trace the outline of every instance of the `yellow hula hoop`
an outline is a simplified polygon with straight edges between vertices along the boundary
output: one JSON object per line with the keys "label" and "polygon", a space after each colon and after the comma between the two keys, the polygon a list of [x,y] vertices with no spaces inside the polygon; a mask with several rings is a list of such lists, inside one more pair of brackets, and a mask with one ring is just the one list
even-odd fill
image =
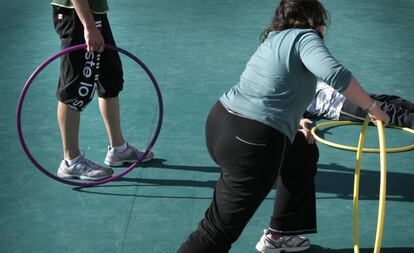
{"label": "yellow hula hoop", "polygon": [[[352,151],[356,151],[356,165],[354,179],[353,208],[354,222],[354,253],[359,253],[359,238],[358,215],[359,188],[360,178],[360,170],[362,154],[363,152],[372,153],[380,153],[380,187],[379,202],[377,224],[374,253],[379,253],[381,248],[382,239],[385,213],[386,191],[386,153],[409,151],[414,149],[414,145],[396,148],[386,148],[384,128],[382,121],[377,121],[378,134],[379,140],[379,149],[375,148],[365,148],[363,147],[368,126],[370,119],[368,115],[365,119],[360,133],[357,147],[348,146],[331,142],[321,138],[315,133],[318,128],[339,125],[359,124],[351,121],[336,121],[323,123],[314,127],[311,131],[316,140],[326,145],[341,149]],[[392,126],[392,127],[414,134],[414,130],[409,128],[405,128]]]}
{"label": "yellow hula hoop", "polygon": [[[337,126],[344,125],[350,125],[359,124],[361,123],[350,121],[330,121],[332,122],[328,122],[322,123],[317,125],[311,129],[311,132],[315,139],[323,144],[336,148],[346,150],[357,152],[358,148],[358,147],[349,146],[328,141],[320,137],[316,134],[316,131],[323,127]],[[385,150],[388,153],[392,153],[409,151],[414,150],[414,144],[412,144],[407,146],[394,148],[389,148]],[[380,148],[363,148],[362,152],[371,153],[380,153]],[[400,129],[401,130],[410,133],[414,134],[414,130],[406,127],[389,126],[392,128]]]}
{"label": "yellow hula hoop", "polygon": [[[377,223],[376,239],[375,240],[374,253],[379,253],[380,251],[382,239],[385,213],[386,189],[386,149],[384,129],[382,121],[377,121],[378,134],[379,138],[380,152],[380,161],[381,171],[380,186],[379,207]],[[354,181],[354,195],[353,200],[354,210],[354,253],[359,253],[358,218],[358,207],[359,191],[360,171],[361,159],[363,151],[363,146],[365,138],[366,132],[370,118],[365,118],[359,139],[356,157],[356,167]]]}
{"label": "yellow hula hoop", "polygon": [[376,237],[374,251],[374,253],[380,253],[382,239],[384,222],[385,212],[386,190],[386,145],[384,129],[382,121],[377,121],[378,133],[379,138],[380,154],[380,189],[379,204],[377,224]]}
{"label": "yellow hula hoop", "polygon": [[366,131],[369,122],[367,118],[364,121],[359,137],[356,158],[356,165],[354,179],[353,205],[354,209],[353,210],[354,224],[353,229],[354,227],[354,253],[359,253],[359,238],[358,215],[358,207],[359,193],[360,171],[361,159],[363,151],[363,144],[365,140]]}

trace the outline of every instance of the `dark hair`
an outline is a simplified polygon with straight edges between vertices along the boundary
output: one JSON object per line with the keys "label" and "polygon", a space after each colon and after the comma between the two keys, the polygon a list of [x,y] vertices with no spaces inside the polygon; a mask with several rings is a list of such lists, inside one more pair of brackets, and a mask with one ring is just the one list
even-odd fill
{"label": "dark hair", "polygon": [[[268,36],[271,31],[280,31],[291,28],[315,29],[319,26],[329,24],[329,17],[327,12],[321,3],[317,0],[281,0],[276,10],[270,26],[264,30],[260,37],[260,41],[263,42]],[[318,32],[322,39],[323,35]]]}

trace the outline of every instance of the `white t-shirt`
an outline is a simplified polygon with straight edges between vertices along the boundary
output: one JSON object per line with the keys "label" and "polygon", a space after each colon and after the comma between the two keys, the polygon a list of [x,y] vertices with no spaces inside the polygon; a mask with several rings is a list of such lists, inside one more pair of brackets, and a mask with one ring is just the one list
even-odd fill
{"label": "white t-shirt", "polygon": [[318,81],[315,96],[311,103],[307,108],[307,111],[311,114],[317,117],[322,118],[334,120],[338,120],[339,118],[342,107],[346,98],[345,96],[338,92],[330,86],[324,82]]}

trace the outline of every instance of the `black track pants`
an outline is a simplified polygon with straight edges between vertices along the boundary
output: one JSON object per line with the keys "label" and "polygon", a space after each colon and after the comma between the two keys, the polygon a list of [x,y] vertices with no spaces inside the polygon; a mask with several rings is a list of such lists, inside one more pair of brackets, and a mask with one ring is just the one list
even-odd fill
{"label": "black track pants", "polygon": [[[288,140],[283,134],[268,126],[253,120],[247,119],[230,113],[218,102],[211,110],[206,123],[206,141],[209,152],[214,161],[219,165],[222,171],[216,185],[211,203],[198,227],[180,247],[178,253],[215,253],[228,252],[232,244],[239,236],[252,216],[274,185],[283,164],[284,156],[286,158],[290,145]],[[302,215],[307,210],[314,214],[315,202],[313,183],[315,170],[310,173],[306,173],[302,176],[308,179],[302,179],[300,175],[296,185],[292,180],[282,180],[280,184],[283,189],[278,195],[277,210],[273,215],[271,225],[274,223],[276,229],[286,229],[299,231],[306,230],[317,230],[314,226],[316,220],[310,221],[311,226],[300,224],[295,227],[285,223],[292,218],[284,216],[292,211]],[[296,187],[300,188],[303,182],[306,182],[306,190],[291,190]],[[284,194],[291,194],[290,197],[284,197]],[[289,177],[290,173],[284,173]],[[303,143],[299,139],[298,143]],[[295,196],[299,194],[304,196]],[[297,156],[295,160],[299,160]]]}

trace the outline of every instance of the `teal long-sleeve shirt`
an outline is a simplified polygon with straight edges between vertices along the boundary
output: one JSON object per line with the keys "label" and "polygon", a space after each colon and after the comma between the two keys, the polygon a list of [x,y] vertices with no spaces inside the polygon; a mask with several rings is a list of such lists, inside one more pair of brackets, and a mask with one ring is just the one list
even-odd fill
{"label": "teal long-sleeve shirt", "polygon": [[300,119],[315,95],[317,79],[324,81],[340,92],[346,89],[352,78],[351,72],[342,65],[331,55],[324,42],[314,30],[308,29],[289,29],[277,32],[271,32],[268,37],[258,48],[248,62],[238,84],[234,86],[220,98],[221,103],[227,108],[240,114],[250,119],[256,120],[272,127],[288,137],[292,143],[297,131]]}

